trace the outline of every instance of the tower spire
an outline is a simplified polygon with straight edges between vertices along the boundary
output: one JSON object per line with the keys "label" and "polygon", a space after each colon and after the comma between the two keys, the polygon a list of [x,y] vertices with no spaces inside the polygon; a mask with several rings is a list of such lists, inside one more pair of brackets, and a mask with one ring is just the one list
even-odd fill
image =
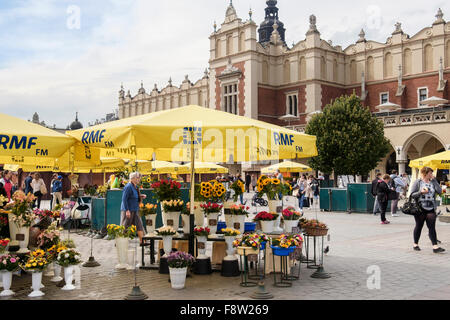
{"label": "tower spire", "polygon": [[266,43],[270,41],[270,38],[274,30],[273,26],[276,24],[278,27],[278,32],[280,36],[281,41],[285,44],[285,31],[284,24],[279,20],[279,16],[278,14],[279,10],[277,6],[277,0],[267,0],[266,2],[267,6],[265,10],[265,20],[262,22],[258,31],[259,33],[259,43]]}

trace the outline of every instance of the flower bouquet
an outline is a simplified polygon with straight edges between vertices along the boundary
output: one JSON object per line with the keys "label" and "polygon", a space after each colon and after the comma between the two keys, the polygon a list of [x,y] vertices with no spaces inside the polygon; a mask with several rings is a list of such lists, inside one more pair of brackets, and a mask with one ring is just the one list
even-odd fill
{"label": "flower bouquet", "polygon": [[14,295],[14,292],[10,290],[12,282],[12,273],[18,270],[20,266],[19,265],[19,258],[13,255],[2,255],[0,258],[0,274],[2,281],[3,290],[0,294],[1,297]]}
{"label": "flower bouquet", "polygon": [[211,231],[210,228],[206,227],[198,227],[194,228],[194,235],[195,235],[197,239],[197,243],[198,253],[197,259],[210,259],[205,255],[206,251],[206,247],[207,239]]}
{"label": "flower bouquet", "polygon": [[263,197],[264,193],[265,195],[266,193],[268,200],[280,200],[279,195],[283,193],[283,187],[280,180],[276,178],[272,179],[264,175],[261,175],[257,182],[257,189],[258,197]]}
{"label": "flower bouquet", "polygon": [[237,201],[239,196],[245,193],[245,187],[244,182],[243,184],[241,180],[237,180],[229,187],[234,191],[233,200],[235,202]]}
{"label": "flower bouquet", "polygon": [[244,216],[248,217],[249,212],[247,210],[251,209],[250,208],[250,207],[242,205],[232,205],[230,208],[231,214],[233,215]]}
{"label": "flower bouquet", "polygon": [[215,203],[224,201],[226,193],[226,190],[223,184],[214,180],[213,181],[207,182],[202,182],[200,185],[200,194],[204,199],[204,201],[207,201]]}
{"label": "flower bouquet", "polygon": [[185,286],[186,276],[187,272],[187,268],[192,266],[196,259],[191,255],[187,253],[178,251],[168,255],[167,260],[169,268],[171,287],[174,289],[183,289]]}
{"label": "flower bouquet", "polygon": [[242,233],[238,230],[237,230],[230,228],[225,228],[221,230],[225,237],[235,237],[241,234]]}
{"label": "flower bouquet", "polygon": [[154,189],[154,198],[159,201],[179,199],[181,196],[181,184],[175,181],[170,181],[166,179],[159,182],[156,182],[151,185],[151,188]]}
{"label": "flower bouquet", "polygon": [[163,243],[164,253],[165,253],[163,257],[167,258],[170,253],[172,250],[172,239],[176,232],[172,227],[168,226],[164,227],[163,227],[156,230],[156,233],[163,238]]}
{"label": "flower bouquet", "polygon": [[107,226],[107,232],[110,237],[110,239],[122,238],[126,238],[133,239],[136,237],[136,226],[133,225],[127,228],[124,227],[126,226],[120,226],[112,224]]}
{"label": "flower bouquet", "polygon": [[180,212],[183,210],[184,206],[184,201],[179,199],[175,200],[162,201],[162,203],[161,203],[163,207],[165,212]]}
{"label": "flower bouquet", "polygon": [[293,252],[294,252],[296,248],[300,248],[301,249],[303,242],[303,238],[298,234],[294,234],[290,235],[282,234],[279,238],[275,239],[273,239],[271,248],[272,248],[274,255],[281,256],[287,256]]}
{"label": "flower bouquet", "polygon": [[44,230],[38,237],[37,240],[39,248],[46,250],[56,245],[60,242],[60,232],[57,228],[56,226],[57,222],[53,222],[48,229]]}
{"label": "flower bouquet", "polygon": [[302,224],[302,228],[304,229],[306,234],[310,236],[323,236],[327,235],[328,231],[328,229],[327,225],[315,219],[311,220],[308,220]]}
{"label": "flower bouquet", "polygon": [[281,186],[282,192],[281,190],[282,195],[287,196],[292,196],[293,189],[290,183],[289,182],[285,182],[281,184]]}
{"label": "flower bouquet", "polygon": [[64,267],[64,271],[65,285],[61,290],[74,290],[75,286],[72,284],[73,280],[73,276],[74,266],[81,263],[81,257],[80,253],[73,249],[66,249],[59,252],[58,256],[55,262],[62,267]]}
{"label": "flower bouquet", "polygon": [[19,229],[23,227],[30,227],[34,222],[37,217],[31,210],[31,206],[35,199],[35,196],[30,193],[26,196],[24,192],[19,190],[14,193],[12,199],[14,201],[6,205],[5,208],[10,209],[12,214],[11,219],[16,225]]}
{"label": "flower bouquet", "polygon": [[207,224],[210,229],[212,234],[216,234],[218,221],[218,217],[223,207],[223,205],[217,203],[207,202],[209,203],[201,204],[201,208],[202,208],[204,213],[207,218],[208,223]]}
{"label": "flower bouquet", "polygon": [[258,253],[260,244],[261,244],[261,240],[258,234],[254,233],[248,233],[250,234],[245,234],[240,238],[236,239],[233,243],[233,247],[238,248],[237,252],[239,255],[243,255],[256,254]]}
{"label": "flower bouquet", "polygon": [[170,227],[162,227],[158,229],[156,229],[156,233],[160,236],[172,236],[176,234],[176,232],[173,228],[169,226]]}
{"label": "flower bouquet", "polygon": [[0,255],[5,253],[9,245],[10,241],[11,240],[7,238],[5,239],[0,239]]}
{"label": "flower bouquet", "polygon": [[144,205],[145,204],[141,203],[139,204],[140,212],[139,210],[140,214],[141,217],[145,217],[146,225],[146,229],[149,234],[154,232],[156,219],[157,209],[157,205],[155,204],[148,203]]}
{"label": "flower bouquet", "polygon": [[298,226],[298,221],[303,214],[300,212],[295,211],[295,207],[289,207],[285,209],[284,209],[282,213],[282,218],[284,222],[284,231],[287,232],[292,232],[293,228]]}
{"label": "flower bouquet", "polygon": [[275,225],[275,222],[279,215],[275,213],[269,213],[264,211],[259,213],[254,217],[254,221],[258,222],[259,221],[261,226],[261,230],[264,232],[268,233],[272,233],[274,229]]}
{"label": "flower bouquet", "polygon": [[194,228],[194,235],[198,237],[208,237],[210,233],[210,229],[207,227],[198,227]]}
{"label": "flower bouquet", "polygon": [[43,271],[50,262],[49,261],[46,257],[45,253],[43,251],[43,254],[37,254],[33,255],[33,253],[26,262],[25,264],[21,265],[21,267],[24,271],[28,272],[37,273],[42,273]]}

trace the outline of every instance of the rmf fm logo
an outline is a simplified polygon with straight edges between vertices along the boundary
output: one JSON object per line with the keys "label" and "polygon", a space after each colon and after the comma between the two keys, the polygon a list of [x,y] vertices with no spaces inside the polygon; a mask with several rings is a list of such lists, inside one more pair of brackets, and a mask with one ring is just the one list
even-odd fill
{"label": "rmf fm logo", "polygon": [[202,128],[200,127],[185,127],[183,130],[183,144],[186,145],[190,145],[191,143],[191,132],[194,132],[194,136],[193,143],[195,145],[201,145],[202,143]]}

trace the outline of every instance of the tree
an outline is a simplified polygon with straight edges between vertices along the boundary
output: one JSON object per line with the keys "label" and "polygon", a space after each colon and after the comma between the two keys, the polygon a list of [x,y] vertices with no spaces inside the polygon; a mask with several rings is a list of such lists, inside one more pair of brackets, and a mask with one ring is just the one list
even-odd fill
{"label": "tree", "polygon": [[311,159],[309,164],[313,169],[322,171],[326,174],[331,174],[334,170],[334,182],[336,187],[338,175],[365,175],[376,167],[378,162],[387,154],[390,148],[390,141],[384,137],[384,124],[372,115],[368,107],[362,106],[360,99],[354,94],[350,96],[343,96],[337,99],[325,107],[322,113],[315,115],[308,124],[306,128],[306,133],[317,137],[318,156]]}

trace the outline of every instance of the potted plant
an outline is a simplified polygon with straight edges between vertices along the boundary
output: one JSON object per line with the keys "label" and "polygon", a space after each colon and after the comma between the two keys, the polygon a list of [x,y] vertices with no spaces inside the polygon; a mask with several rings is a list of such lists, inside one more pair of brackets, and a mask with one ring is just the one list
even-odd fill
{"label": "potted plant", "polygon": [[[282,208],[282,202],[283,192],[285,192],[283,185],[279,179],[275,178],[270,178],[264,175],[261,175],[257,182],[257,191],[258,197],[263,197],[264,194],[266,194],[268,200],[269,212],[273,212],[281,214]],[[274,229],[277,231],[281,231],[283,229],[279,228],[281,221],[281,215],[279,215],[275,223]]]}
{"label": "potted plant", "polygon": [[125,269],[129,267],[128,260],[128,255],[129,239],[134,239],[136,236],[136,226],[133,225],[127,228],[124,226],[120,226],[112,224],[107,226],[107,232],[110,239],[115,239],[117,251],[118,256],[119,264],[114,267],[117,269]]}
{"label": "potted plant", "polygon": [[192,266],[195,261],[194,257],[188,253],[182,252],[176,251],[178,252],[171,253],[167,258],[169,268],[171,287],[174,289],[182,289],[185,287],[185,283],[187,271],[187,268]]}
{"label": "potted plant", "polygon": [[157,212],[157,206],[158,205],[149,203],[145,204],[140,202],[139,206],[140,210],[140,215],[141,217],[145,217],[147,233],[150,234],[154,233],[156,220]]}
{"label": "potted plant", "polygon": [[73,280],[73,270],[74,266],[81,263],[81,257],[80,253],[73,249],[66,249],[61,251],[58,255],[56,262],[59,266],[64,267],[64,272],[65,286],[61,289],[67,291],[76,289],[74,288],[76,287],[72,284]]}
{"label": "potted plant", "polygon": [[[181,184],[172,180],[164,179],[154,183],[150,186],[153,190],[153,198],[160,202],[170,200],[181,199]],[[165,226],[166,224],[165,211],[162,205],[161,207],[162,216]]]}
{"label": "potted plant", "polygon": [[[182,221],[183,233],[186,234],[190,234],[190,215],[191,217],[190,210],[190,202],[188,202],[181,212]],[[194,206],[194,210],[196,210],[198,206]]]}
{"label": "potted plant", "polygon": [[308,220],[302,224],[302,227],[307,235],[312,236],[323,236],[327,235],[328,231],[328,229],[327,225],[315,219],[311,219],[313,220]]}
{"label": "potted plant", "polygon": [[52,282],[59,282],[64,279],[60,276],[61,274],[61,266],[56,263],[55,262],[60,252],[67,249],[67,247],[65,246],[60,242],[47,249],[47,259],[52,262],[53,274],[53,278],[49,280]]}
{"label": "potted plant", "polygon": [[273,254],[279,256],[287,256],[291,253],[297,248],[301,248],[303,243],[303,239],[300,234],[292,234],[290,235],[282,234],[279,238],[275,239],[273,239],[271,247],[273,251]]}
{"label": "potted plant", "polygon": [[302,212],[297,212],[294,207],[289,207],[285,209],[284,209],[282,213],[282,217],[284,222],[284,231],[288,233],[291,233],[293,228],[298,226],[299,220],[302,216]]}
{"label": "potted plant", "polygon": [[201,208],[202,208],[204,213],[207,218],[208,222],[208,226],[211,231],[211,234],[216,234],[217,229],[218,217],[223,207],[224,206],[217,203],[209,202],[207,203],[201,204]]}
{"label": "potted plant", "polygon": [[239,233],[244,233],[245,229],[245,218],[248,217],[249,211],[248,213],[249,208],[247,205],[247,207],[243,205],[232,205],[230,209],[231,215],[231,222],[229,225],[227,222],[227,227],[237,229],[241,232]]}
{"label": "potted plant", "polygon": [[10,210],[9,219],[10,232],[11,238],[17,240],[19,243],[20,248],[17,254],[25,253],[29,252],[28,248],[29,236],[29,229],[32,224],[34,224],[37,217],[31,210],[31,206],[35,199],[34,195],[30,194],[26,195],[24,192],[19,190],[14,193],[12,199],[13,201],[5,206],[5,209]]}
{"label": "potted plant", "polygon": [[202,185],[200,184],[195,184],[194,189],[194,225],[199,226],[204,226],[204,219],[205,217],[202,209],[200,205],[205,201],[206,201],[202,194]]}
{"label": "potted plant", "polygon": [[274,213],[269,213],[264,211],[259,213],[254,217],[254,221],[259,221],[261,224],[261,228],[263,232],[268,233],[272,233],[274,229],[274,223],[277,218],[278,218],[278,214]]}
{"label": "potted plant", "polygon": [[197,227],[195,228],[194,229],[194,235],[196,236],[197,240],[197,246],[199,253],[199,254],[196,259],[205,259],[209,258],[205,255],[207,239],[211,231],[208,227]]}
{"label": "potted plant", "polygon": [[164,227],[163,227],[156,230],[156,233],[163,238],[164,253],[165,253],[163,257],[166,258],[168,257],[172,250],[172,239],[176,232],[172,227],[168,226]]}
{"label": "potted plant", "polygon": [[[39,248],[45,251],[48,251],[48,249],[57,245],[60,241],[60,231],[56,228],[57,223],[55,220],[49,227],[49,228],[40,233],[37,239],[38,248]],[[48,259],[50,263],[50,268],[47,269],[47,273],[43,275],[45,276],[53,276],[53,272],[54,270],[53,266],[54,262],[53,256],[49,256]]]}
{"label": "potted plant", "polygon": [[180,199],[175,199],[177,200],[166,200],[162,201],[161,205],[165,212],[164,225],[173,227],[174,230],[177,231],[179,227],[180,214],[184,207],[184,201]]}
{"label": "potted plant", "polygon": [[237,248],[237,253],[240,255],[245,255],[258,254],[259,250],[260,243],[260,239],[258,235],[254,233],[250,233],[252,234],[244,234],[241,238],[237,238],[233,243],[233,247]]}
{"label": "potted plant", "polygon": [[43,250],[39,249],[33,252],[32,251],[29,258],[25,264],[21,265],[21,267],[24,271],[32,273],[32,287],[33,291],[27,297],[39,297],[45,295],[40,289],[44,287],[42,284],[42,273],[49,263],[47,259]]}
{"label": "potted plant", "polygon": [[231,228],[227,228],[220,230],[223,232],[225,240],[227,247],[227,256],[223,259],[227,261],[236,260],[236,258],[234,255],[235,250],[233,246],[233,243],[236,237],[237,236],[241,234],[242,233],[238,230]]}
{"label": "potted plant", "polygon": [[14,295],[14,292],[10,290],[12,282],[12,274],[19,269],[19,258],[13,255],[6,254],[8,255],[0,255],[0,274],[2,278],[3,290],[0,294],[2,297]]}

